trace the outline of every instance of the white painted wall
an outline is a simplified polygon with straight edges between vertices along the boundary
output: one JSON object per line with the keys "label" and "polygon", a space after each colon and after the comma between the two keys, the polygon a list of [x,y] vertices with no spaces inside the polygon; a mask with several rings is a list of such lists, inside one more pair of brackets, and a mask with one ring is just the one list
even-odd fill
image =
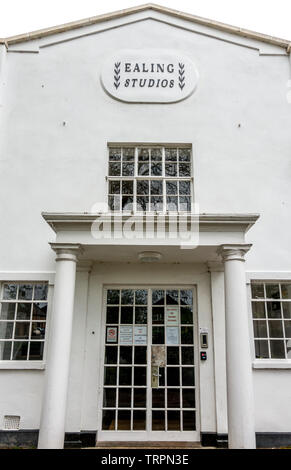
{"label": "white painted wall", "polygon": [[257,432],[286,432],[290,433],[291,411],[288,405],[291,400],[291,377],[290,370],[256,370],[254,374],[255,408],[255,417],[257,425]]}
{"label": "white painted wall", "polygon": [[[286,97],[290,69],[289,58],[283,55],[282,49],[218,32],[211,33],[242,45],[237,45],[190,31],[210,31],[175,19],[180,28],[158,21],[148,19],[103,32],[101,25],[13,47],[14,51],[30,49],[40,53],[8,52],[1,46],[0,67],[0,201],[0,271],[54,271],[54,255],[48,246],[48,240],[54,240],[54,234],[40,216],[41,211],[89,211],[95,202],[106,201],[107,142],[185,142],[193,144],[195,201],[199,203],[201,212],[216,213],[246,212],[261,213],[261,218],[247,236],[247,242],[254,243],[246,266],[249,271],[290,271],[289,246],[291,189],[290,184],[291,112]],[[92,331],[98,331],[102,283],[138,282],[193,283],[198,279],[199,321],[211,327],[210,281],[205,266],[200,273],[196,267],[184,266],[161,267],[154,272],[127,265],[122,267],[122,280],[119,267],[98,266],[89,279],[88,312],[86,316],[86,273],[78,274],[69,400],[68,405],[67,430],[96,429],[96,406],[98,379],[98,340]],[[190,98],[177,104],[151,105],[125,104],[112,99],[103,90],[100,83],[100,73],[104,60],[118,49],[132,47],[139,48],[171,48],[180,50],[194,61],[200,74],[198,89]],[[291,375],[289,371],[255,371],[255,382],[257,430],[268,432],[289,430],[290,418],[287,413]],[[22,414],[21,428],[38,428],[43,371],[1,371],[0,414]],[[201,366],[201,403],[202,431],[216,431],[213,363],[211,359]],[[91,35],[53,45],[47,44],[84,33]],[[217,418],[224,430],[225,414],[222,407],[222,415]],[[84,376],[82,391],[79,380],[82,368]],[[260,50],[274,55],[258,55]],[[82,362],[85,344],[85,368]],[[277,393],[274,403],[271,390]],[[271,415],[266,419],[266,409]]]}

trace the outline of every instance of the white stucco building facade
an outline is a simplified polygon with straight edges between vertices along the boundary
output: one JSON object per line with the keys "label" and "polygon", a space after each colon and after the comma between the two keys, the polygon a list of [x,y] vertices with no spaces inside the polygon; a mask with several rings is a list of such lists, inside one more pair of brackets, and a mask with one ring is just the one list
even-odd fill
{"label": "white stucco building facade", "polygon": [[0,41],[0,198],[1,202],[0,285],[0,443],[38,444],[39,448],[62,448],[65,440],[83,447],[106,441],[188,441],[234,448],[279,446],[291,443],[291,360],[290,161],[291,152],[290,57],[289,42],[151,5],[147,5]]}

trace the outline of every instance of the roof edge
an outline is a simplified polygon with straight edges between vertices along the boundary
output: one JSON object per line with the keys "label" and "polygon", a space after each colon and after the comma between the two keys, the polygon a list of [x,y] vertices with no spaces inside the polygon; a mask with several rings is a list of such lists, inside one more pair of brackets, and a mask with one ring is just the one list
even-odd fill
{"label": "roof edge", "polygon": [[213,28],[240,36],[275,45],[286,49],[289,54],[291,47],[291,40],[287,40],[264,34],[230,25],[217,21],[197,16],[152,3],[148,3],[134,7],[83,19],[51,27],[17,35],[5,38],[0,38],[0,44],[10,45],[37,39],[48,36],[84,27],[99,23],[116,19],[147,10],[151,10],[170,15],[171,16]]}

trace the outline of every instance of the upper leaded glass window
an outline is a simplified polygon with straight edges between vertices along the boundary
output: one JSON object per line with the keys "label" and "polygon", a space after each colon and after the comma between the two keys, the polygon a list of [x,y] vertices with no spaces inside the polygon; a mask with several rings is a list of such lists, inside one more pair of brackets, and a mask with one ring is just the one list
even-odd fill
{"label": "upper leaded glass window", "polygon": [[29,282],[25,283],[19,283],[7,282],[2,284],[0,298],[0,360],[43,360],[43,355],[46,326],[48,285],[45,283],[33,283]]}
{"label": "upper leaded glass window", "polygon": [[255,348],[255,354],[257,359],[291,359],[291,282],[273,282],[271,283],[252,283],[251,287],[252,297],[252,308]]}
{"label": "upper leaded glass window", "polygon": [[113,211],[133,211],[137,212],[154,211],[177,211],[190,212],[192,203],[192,168],[191,147],[162,147],[138,146],[136,147],[109,147],[108,187],[108,201],[109,209]]}

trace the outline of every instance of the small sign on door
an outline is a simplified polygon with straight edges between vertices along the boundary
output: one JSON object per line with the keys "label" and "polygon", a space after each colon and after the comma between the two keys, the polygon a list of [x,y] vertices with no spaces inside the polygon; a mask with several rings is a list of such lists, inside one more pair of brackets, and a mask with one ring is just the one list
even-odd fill
{"label": "small sign on door", "polygon": [[132,335],[133,337],[133,330],[132,326],[120,326],[120,344],[123,345],[132,345],[133,340]]}
{"label": "small sign on door", "polygon": [[177,305],[173,306],[167,306],[166,309],[166,325],[169,326],[178,326],[179,324],[179,306],[175,306]]}
{"label": "small sign on door", "polygon": [[106,332],[106,342],[109,343],[116,343],[117,341],[117,336],[118,328],[116,327],[107,327]]}
{"label": "small sign on door", "polygon": [[146,345],[147,343],[147,327],[143,326],[141,327],[135,327],[134,330],[134,343],[137,345]]}
{"label": "small sign on door", "polygon": [[167,345],[178,345],[179,343],[179,328],[177,327],[166,327],[166,341]]}

